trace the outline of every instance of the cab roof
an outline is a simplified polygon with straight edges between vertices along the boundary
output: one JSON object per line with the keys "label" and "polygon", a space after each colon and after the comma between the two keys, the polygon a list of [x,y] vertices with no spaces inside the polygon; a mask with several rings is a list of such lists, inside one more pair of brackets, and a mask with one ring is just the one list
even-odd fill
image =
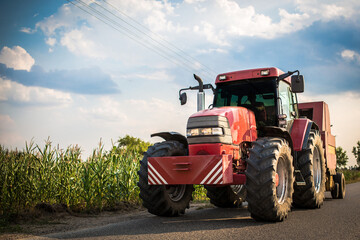
{"label": "cab roof", "polygon": [[[227,82],[249,79],[261,78],[278,77],[285,72],[277,68],[273,67],[269,67],[267,68],[262,68],[243,70],[219,74],[216,78],[215,84],[217,84]],[[290,76],[284,79],[284,80],[290,84],[291,84]]]}

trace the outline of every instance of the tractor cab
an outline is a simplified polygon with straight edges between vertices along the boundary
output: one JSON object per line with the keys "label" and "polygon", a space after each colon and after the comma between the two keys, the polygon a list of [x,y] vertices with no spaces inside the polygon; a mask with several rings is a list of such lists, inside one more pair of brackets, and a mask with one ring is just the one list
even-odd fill
{"label": "tractor cab", "polygon": [[[258,69],[241,71],[241,74],[236,72],[225,74],[220,74],[217,78],[213,106],[216,107],[233,106],[238,107],[244,107],[254,112],[256,119],[256,124],[258,128],[266,126],[275,126],[288,129],[291,127],[293,120],[299,117],[297,103],[298,105],[296,92],[303,92],[303,77],[300,75],[293,76],[291,81],[289,75],[293,72],[285,73],[276,68],[270,68],[266,69]],[[251,76],[255,76],[255,78],[247,78]],[[297,82],[300,77],[301,81]]]}

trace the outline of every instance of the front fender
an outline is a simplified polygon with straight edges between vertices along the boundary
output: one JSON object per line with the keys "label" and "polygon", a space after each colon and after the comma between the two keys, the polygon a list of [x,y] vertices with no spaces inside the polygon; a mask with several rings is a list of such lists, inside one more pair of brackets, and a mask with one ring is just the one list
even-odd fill
{"label": "front fender", "polygon": [[188,142],[186,137],[181,134],[177,132],[161,132],[157,133],[151,134],[151,137],[155,137],[155,136],[163,138],[166,141],[177,141],[181,143],[187,148],[188,148]]}

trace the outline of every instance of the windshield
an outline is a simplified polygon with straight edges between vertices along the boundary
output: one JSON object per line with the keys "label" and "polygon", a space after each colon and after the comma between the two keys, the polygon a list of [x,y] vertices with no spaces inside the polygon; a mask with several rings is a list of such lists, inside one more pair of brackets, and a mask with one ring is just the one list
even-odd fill
{"label": "windshield", "polygon": [[276,126],[276,100],[276,83],[275,78],[271,79],[267,78],[260,78],[262,79],[241,80],[241,81],[219,84],[218,83],[214,99],[214,107],[233,106],[239,106],[247,108],[254,111],[258,127],[261,126]]}

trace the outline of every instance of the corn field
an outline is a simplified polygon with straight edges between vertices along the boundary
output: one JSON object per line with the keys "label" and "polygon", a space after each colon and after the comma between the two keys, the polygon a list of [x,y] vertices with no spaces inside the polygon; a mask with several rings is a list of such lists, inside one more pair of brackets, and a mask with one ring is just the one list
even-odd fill
{"label": "corn field", "polygon": [[[27,144],[23,151],[9,151],[0,145],[0,215],[5,216],[21,213],[32,208],[38,203],[62,204],[74,211],[99,211],[116,207],[121,202],[125,202],[137,204],[141,202],[139,196],[139,190],[137,186],[138,178],[137,172],[142,155],[136,151],[114,146],[110,151],[105,151],[101,142],[98,147],[86,161],[81,160],[81,149],[76,146],[71,146],[64,150],[52,147],[51,141],[47,141],[43,149],[33,143]],[[206,201],[206,191],[200,186],[195,186],[194,200]]]}

